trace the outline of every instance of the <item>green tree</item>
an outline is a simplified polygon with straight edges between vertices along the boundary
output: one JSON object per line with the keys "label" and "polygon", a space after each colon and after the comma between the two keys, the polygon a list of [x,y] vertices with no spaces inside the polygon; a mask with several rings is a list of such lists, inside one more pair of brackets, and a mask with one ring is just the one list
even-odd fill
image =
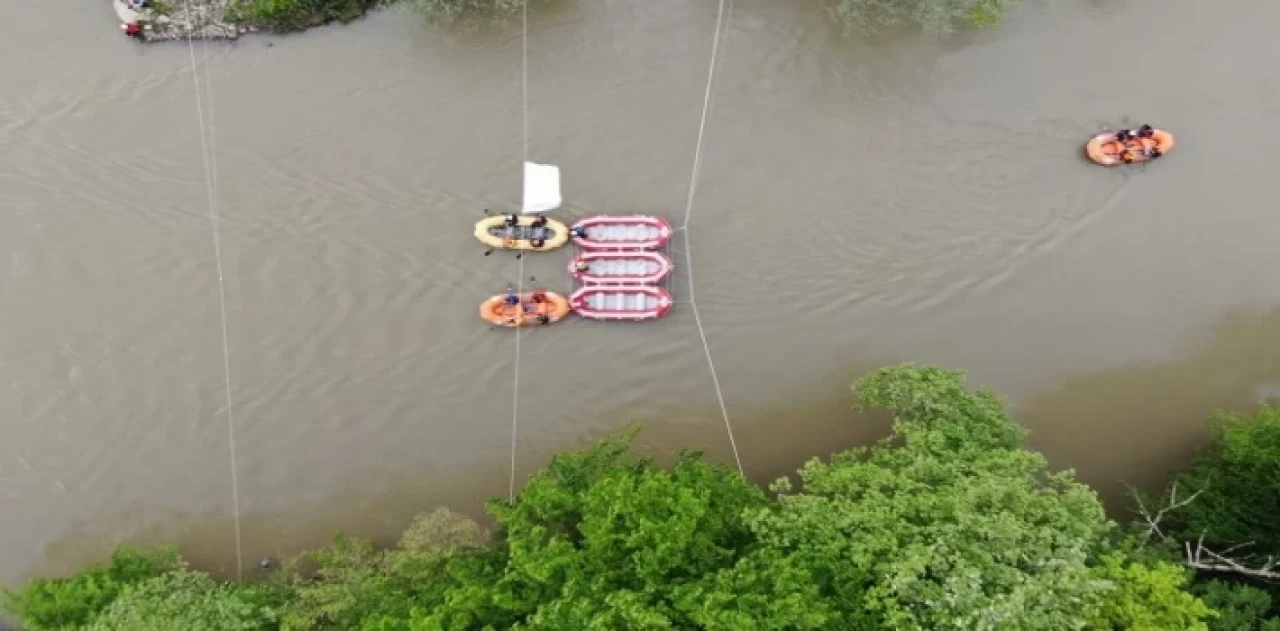
{"label": "green tree", "polygon": [[282,627],[286,629],[404,629],[413,610],[431,609],[442,603],[444,589],[447,584],[444,568],[445,561],[458,554],[482,547],[486,542],[486,535],[472,520],[442,508],[430,513],[418,515],[403,534],[397,547],[383,551],[376,550],[371,542],[339,535],[332,546],[304,554],[287,571],[293,573],[298,565],[310,564],[316,567],[306,578],[295,573],[291,578],[295,595],[282,613]]}
{"label": "green tree", "polygon": [[1219,613],[1210,623],[1209,628],[1213,631],[1280,631],[1280,617],[1269,615],[1272,608],[1272,597],[1267,591],[1247,584],[1213,579],[1196,582],[1191,589],[1207,605]]}
{"label": "green tree", "polygon": [[1280,556],[1280,408],[1266,406],[1253,415],[1221,413],[1213,418],[1214,434],[1209,448],[1187,471],[1175,478],[1182,496],[1200,492],[1196,499],[1172,512],[1169,517],[1167,532],[1183,541],[1196,541],[1203,535],[1206,543],[1226,547],[1246,542],[1253,543],[1240,551],[1249,554]]}
{"label": "green tree", "polygon": [[488,553],[459,557],[449,567],[456,584],[449,589],[444,606],[422,614],[415,629],[653,629],[692,626],[679,602],[681,595],[731,565],[752,540],[740,516],[766,506],[764,495],[734,471],[704,462],[697,452],[682,453],[668,471],[630,451],[631,434],[606,440],[586,452],[558,454],[546,469],[533,476],[512,502],[494,501],[488,507],[498,522],[497,546]]}
{"label": "green tree", "polygon": [[998,23],[1005,14],[1020,4],[1022,0],[836,0],[832,12],[835,18],[849,29],[867,34],[886,29],[909,28],[919,28],[930,34],[946,34],[965,26],[985,26]]}
{"label": "green tree", "polygon": [[[759,543],[747,560],[727,572],[737,579],[721,581],[730,587],[707,600],[721,604],[726,616],[749,609],[761,593],[740,586],[769,590],[766,601],[807,602],[811,617],[802,628],[901,629],[1072,629],[1089,622],[1088,613],[1110,603],[1125,603],[1125,609],[1103,616],[1123,627],[1121,612],[1143,607],[1195,623],[1205,613],[1185,594],[1127,584],[1099,580],[1097,566],[1113,546],[1114,525],[1106,519],[1095,493],[1066,474],[1049,472],[1042,456],[1021,449],[1023,431],[1012,423],[994,394],[966,390],[961,373],[908,365],[877,370],[854,384],[860,406],[889,408],[895,415],[893,434],[875,447],[839,453],[828,462],[812,460],[800,469],[801,490],[794,492],[786,479],[775,484],[780,510],[756,510],[749,520]],[[783,584],[769,582],[771,573],[800,577]],[[731,623],[708,628],[734,628]]]}
{"label": "green tree", "polygon": [[143,551],[126,548],[116,548],[105,565],[92,567],[68,578],[44,578],[33,580],[18,593],[5,590],[4,607],[29,631],[40,631],[78,628],[88,623],[100,612],[111,604],[128,587],[164,573],[175,566],[179,559],[177,553],[170,549]]}
{"label": "green tree", "polygon": [[268,587],[219,583],[205,573],[179,568],[129,587],[87,627],[87,631],[172,631],[178,629],[186,631],[257,631],[275,628],[273,610],[262,603],[272,599],[266,594]]}
{"label": "green tree", "polygon": [[348,22],[359,18],[376,5],[382,4],[385,0],[232,0],[225,13],[229,21],[247,23],[278,32],[296,31],[336,21]]}
{"label": "green tree", "polygon": [[1094,569],[1095,576],[1114,588],[1096,608],[1091,608],[1087,613],[1090,629],[1125,631],[1159,631],[1170,630],[1205,631],[1211,628],[1203,621],[1214,616],[1212,609],[1199,599],[1183,589],[1189,578],[1189,572],[1180,566],[1164,562],[1148,565],[1133,562],[1115,554],[1102,557],[1102,565]]}

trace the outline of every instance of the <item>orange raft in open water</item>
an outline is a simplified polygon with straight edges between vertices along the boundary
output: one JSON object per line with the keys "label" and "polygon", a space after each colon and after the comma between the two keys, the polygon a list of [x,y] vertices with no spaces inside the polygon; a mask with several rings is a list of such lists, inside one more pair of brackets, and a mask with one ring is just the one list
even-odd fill
{"label": "orange raft in open water", "polygon": [[[495,295],[481,304],[479,310],[480,317],[493,325],[513,328],[527,326],[535,326],[554,323],[564,318],[570,311],[569,301],[563,296],[552,292],[524,292],[517,295],[520,301],[519,305],[509,305],[506,301],[507,294]],[[546,300],[534,301],[535,294],[541,294]],[[539,315],[545,315],[547,318],[545,322],[540,321]]]}
{"label": "orange raft in open water", "polygon": [[1088,141],[1085,147],[1086,153],[1090,160],[1100,165],[1111,166],[1125,164],[1123,157],[1128,151],[1133,165],[1155,159],[1145,156],[1144,149],[1157,149],[1164,155],[1173,150],[1175,143],[1174,136],[1167,131],[1155,129],[1150,138],[1133,138],[1127,141],[1117,141],[1114,131],[1097,135]]}

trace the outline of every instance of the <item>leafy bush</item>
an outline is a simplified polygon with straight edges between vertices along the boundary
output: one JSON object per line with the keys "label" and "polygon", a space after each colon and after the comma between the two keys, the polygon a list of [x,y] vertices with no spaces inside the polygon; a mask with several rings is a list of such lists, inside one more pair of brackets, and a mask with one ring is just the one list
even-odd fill
{"label": "leafy bush", "polygon": [[456,557],[449,565],[451,584],[441,606],[423,616],[423,628],[524,628],[579,629],[692,628],[691,612],[702,606],[695,595],[707,591],[718,573],[732,566],[752,540],[742,516],[768,505],[762,493],[730,468],[705,463],[697,452],[682,453],[670,471],[630,452],[630,435],[606,440],[587,452],[559,454],[527,483],[512,503],[497,499],[488,505],[499,525],[495,547],[484,554]]}
{"label": "leafy bush", "polygon": [[232,21],[252,24],[278,32],[294,31],[335,21],[348,22],[358,18],[383,0],[234,0],[227,12],[227,18]]}
{"label": "leafy bush", "polygon": [[[471,520],[442,508],[416,517],[396,548],[378,551],[371,542],[339,535],[330,547],[308,552],[293,562],[289,571],[295,596],[285,607],[282,614],[283,627],[291,629],[351,629],[398,628],[414,613],[441,605],[447,581],[444,572],[444,562],[450,557],[483,547],[488,542],[485,533]],[[314,570],[304,577],[295,568],[305,564],[314,565]]]}
{"label": "leafy bush", "polygon": [[171,631],[179,629],[186,631],[263,631],[276,628],[275,615],[271,608],[263,605],[265,588],[254,585],[219,583],[206,574],[183,568],[179,568],[129,587],[87,627],[86,631]]}
{"label": "leafy bush", "polygon": [[100,612],[107,608],[129,587],[165,573],[178,564],[178,555],[174,550],[164,549],[147,552],[119,547],[112,554],[107,564],[90,568],[68,578],[44,578],[33,580],[20,592],[5,591],[5,609],[14,615],[27,631],[40,631],[77,628],[87,624]]}
{"label": "leafy bush", "polygon": [[1272,610],[1272,597],[1267,591],[1247,584],[1217,580],[1204,580],[1193,585],[1192,590],[1210,607],[1217,611],[1219,615],[1209,624],[1212,631],[1280,631],[1280,615]]}
{"label": "leafy bush", "polygon": [[1021,0],[837,0],[832,12],[836,20],[852,31],[870,34],[885,29],[918,28],[929,34],[946,34],[966,26],[982,27],[998,23],[1006,13],[1021,3]]}
{"label": "leafy bush", "polygon": [[1280,407],[1264,407],[1255,415],[1222,413],[1214,417],[1214,435],[1209,449],[1187,471],[1176,478],[1181,496],[1202,492],[1197,498],[1171,515],[1170,531],[1184,541],[1196,541],[1202,534],[1207,542],[1224,548],[1247,542],[1254,542],[1238,551],[1242,554],[1280,556]]}

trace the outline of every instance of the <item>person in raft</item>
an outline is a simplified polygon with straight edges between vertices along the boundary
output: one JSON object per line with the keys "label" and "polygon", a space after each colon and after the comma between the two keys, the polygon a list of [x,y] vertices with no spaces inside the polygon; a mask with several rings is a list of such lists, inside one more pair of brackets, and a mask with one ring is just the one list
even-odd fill
{"label": "person in raft", "polygon": [[550,323],[551,319],[547,314],[544,313],[537,316],[536,320],[539,325],[545,325]]}
{"label": "person in raft", "polygon": [[504,303],[510,306],[515,306],[519,304],[520,300],[517,294],[508,286],[506,297],[505,295]]}
{"label": "person in raft", "polygon": [[547,233],[547,219],[543,214],[538,214],[530,224],[531,232],[529,240],[531,248],[539,248],[543,247]]}
{"label": "person in raft", "polygon": [[590,263],[584,260],[580,260],[575,263],[575,267],[576,271],[581,272],[585,272],[590,270]]}
{"label": "person in raft", "polygon": [[573,227],[570,231],[571,236],[583,239],[587,239],[587,230],[583,227]]}
{"label": "person in raft", "polygon": [[517,228],[519,221],[518,215],[513,214],[509,214],[504,216],[502,236],[505,245],[509,247],[514,244],[516,238]]}

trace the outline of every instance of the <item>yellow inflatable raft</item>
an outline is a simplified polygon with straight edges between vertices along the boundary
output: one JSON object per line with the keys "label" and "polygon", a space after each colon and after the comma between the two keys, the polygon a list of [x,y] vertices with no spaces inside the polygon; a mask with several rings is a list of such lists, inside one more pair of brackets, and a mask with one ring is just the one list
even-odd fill
{"label": "yellow inflatable raft", "polygon": [[482,243],[493,248],[524,250],[551,250],[565,245],[569,239],[569,231],[562,222],[548,218],[541,231],[532,225],[537,217],[529,215],[518,216],[518,225],[514,228],[505,227],[505,216],[488,217],[476,222],[474,236]]}

